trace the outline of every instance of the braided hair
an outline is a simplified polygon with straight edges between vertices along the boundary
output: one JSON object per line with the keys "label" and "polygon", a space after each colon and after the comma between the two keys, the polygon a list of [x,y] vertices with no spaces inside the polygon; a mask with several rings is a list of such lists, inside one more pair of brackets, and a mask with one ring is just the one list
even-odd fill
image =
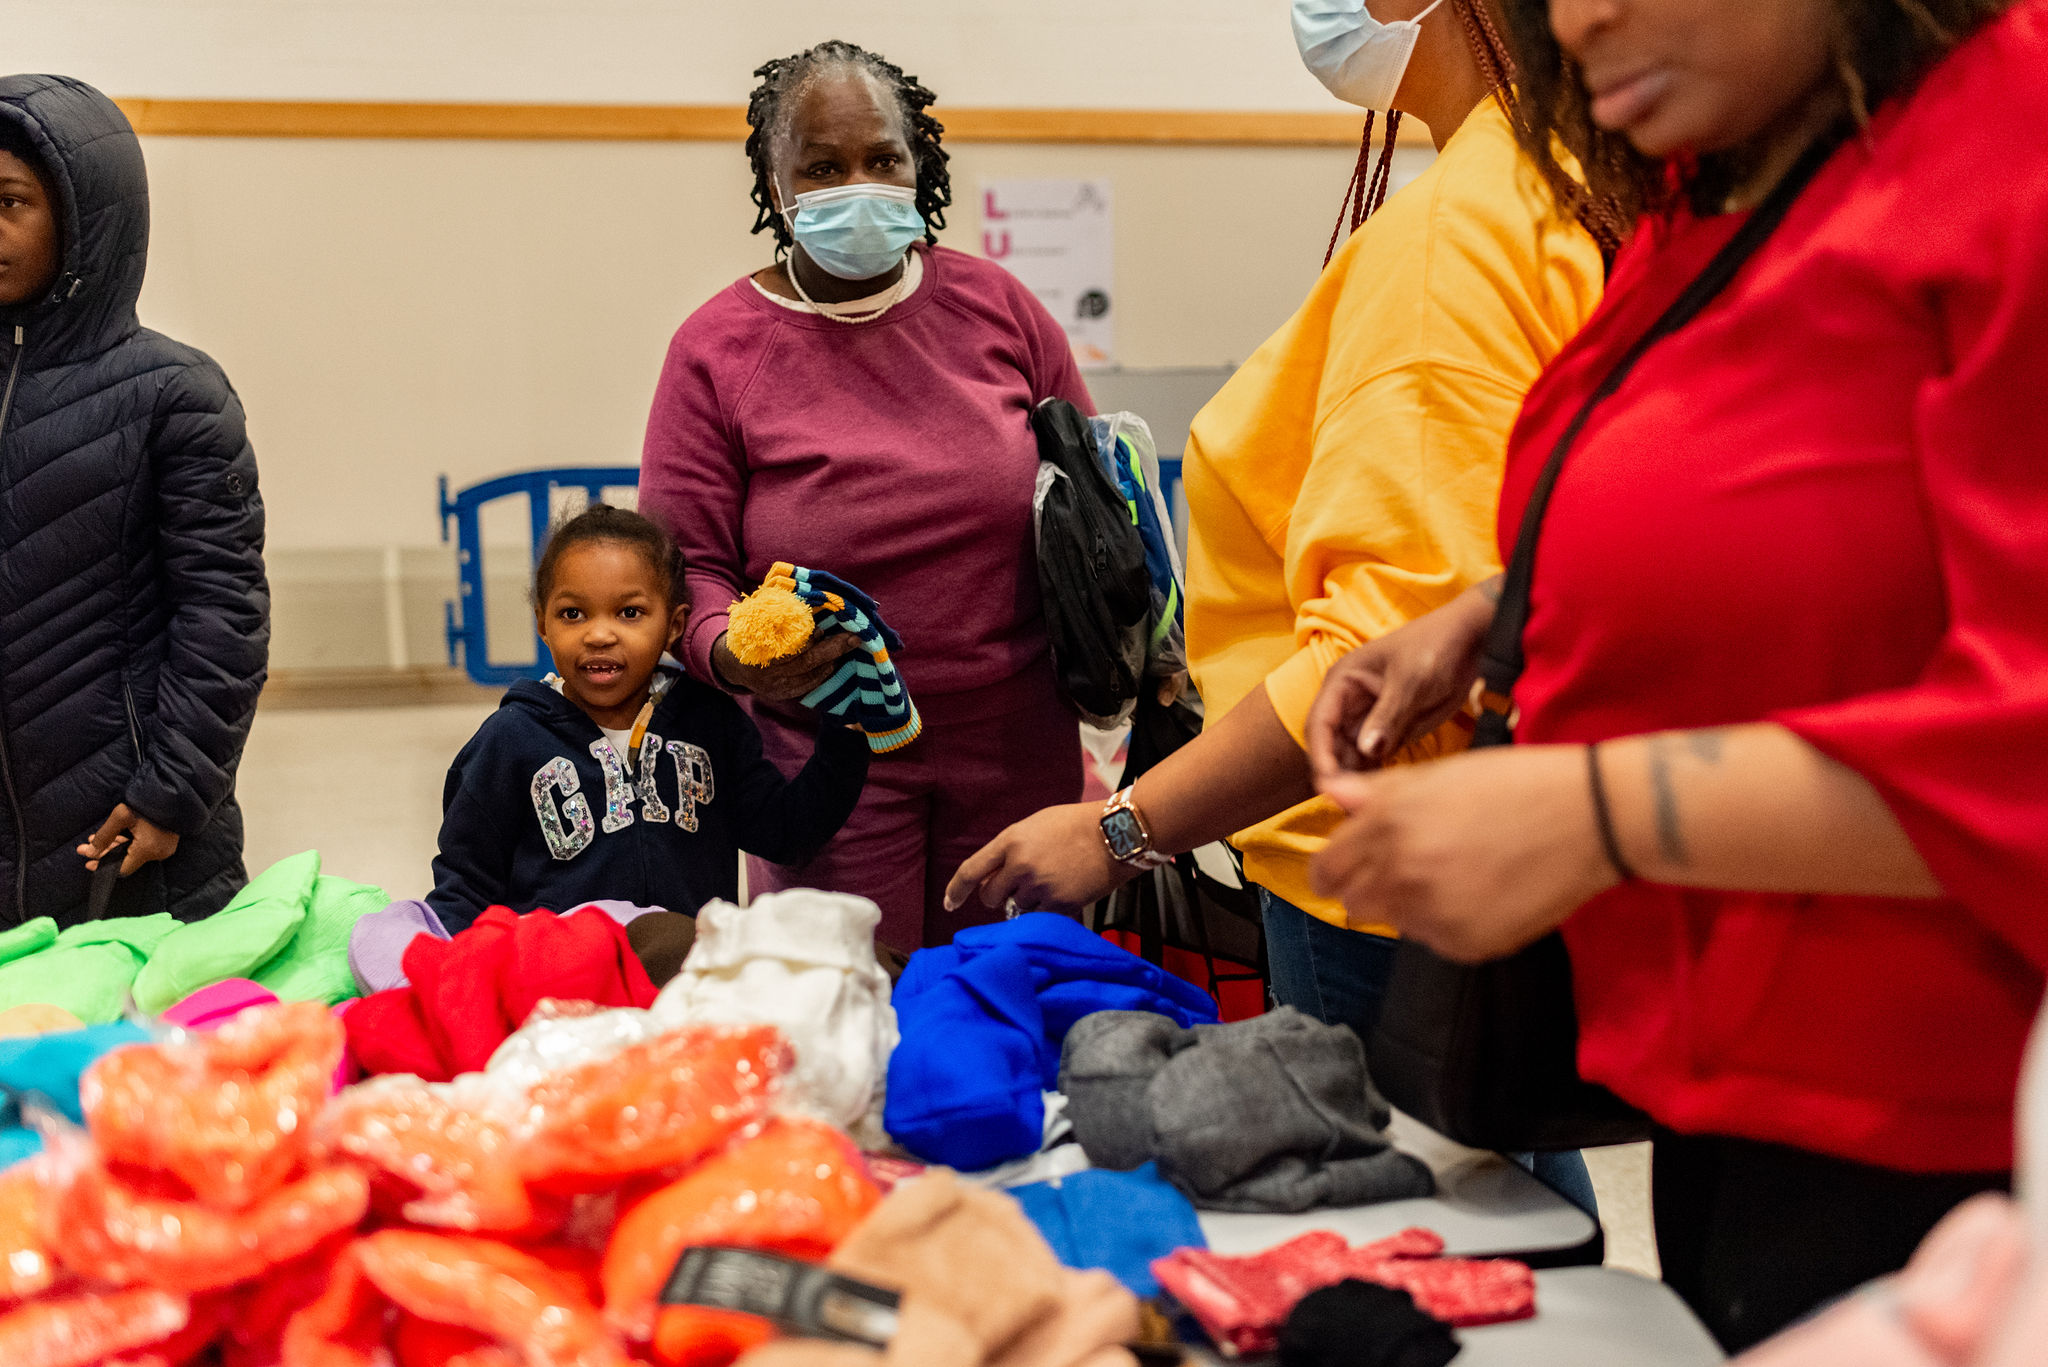
{"label": "braided hair", "polygon": [[801,94],[817,78],[834,70],[851,69],[865,73],[892,94],[900,111],[916,172],[916,206],[927,225],[926,242],[936,243],[936,230],[945,228],[945,210],[952,202],[948,154],[941,145],[943,126],[925,110],[937,99],[932,91],[881,56],[845,41],[831,40],[785,58],[771,59],[753,72],[761,80],[750,95],[746,114],[750,132],[745,145],[756,179],[750,196],[758,211],[751,232],[773,231],[780,255],[794,244],[787,220],[776,209],[772,191],[774,146],[787,132]]}
{"label": "braided hair", "polygon": [[[1478,70],[1492,97],[1520,135],[1525,120],[1515,91],[1516,63],[1484,0],[1452,0],[1452,8],[1461,23]],[[1383,204],[1388,188],[1393,153],[1402,115],[1399,111],[1388,111],[1384,145],[1375,167],[1370,160],[1375,113],[1368,110],[1360,153],[1325,256],[1325,267],[1333,256],[1348,217],[1353,232]],[[1610,261],[1626,235],[1629,219],[1613,200],[1593,195],[1550,157],[1537,161],[1558,205],[1573,215],[1592,237]]]}
{"label": "braided hair", "polygon": [[[1560,145],[1578,159],[1591,194],[1613,206],[1627,223],[1643,213],[1671,210],[1682,197],[1700,212],[1714,212],[1743,172],[1746,153],[1742,148],[1700,157],[1675,178],[1667,161],[1643,156],[1623,135],[1594,125],[1582,73],[1549,30],[1548,0],[1498,0],[1520,72],[1519,101],[1525,115],[1515,123],[1525,154],[1549,175],[1556,169],[1556,147]],[[1834,75],[1849,113],[1862,124],[1883,101],[1907,93],[1951,48],[2009,7],[2013,0],[1832,0],[1828,35]]]}
{"label": "braided hair", "polygon": [[[1469,44],[1488,89],[1522,142],[1527,143],[1525,132],[1528,117],[1516,88],[1517,64],[1485,0],[1453,0],[1453,7],[1464,26]],[[1610,264],[1629,233],[1632,220],[1613,198],[1597,194],[1564,170],[1553,156],[1536,162],[1558,207],[1573,216],[1592,238]]]}
{"label": "braided hair", "polygon": [[688,602],[683,586],[684,561],[672,538],[660,525],[635,511],[595,502],[579,513],[553,526],[536,564],[531,591],[534,610],[543,611],[554,586],[557,568],[564,554],[577,546],[596,543],[614,544],[628,547],[640,554],[654,573],[670,605]]}

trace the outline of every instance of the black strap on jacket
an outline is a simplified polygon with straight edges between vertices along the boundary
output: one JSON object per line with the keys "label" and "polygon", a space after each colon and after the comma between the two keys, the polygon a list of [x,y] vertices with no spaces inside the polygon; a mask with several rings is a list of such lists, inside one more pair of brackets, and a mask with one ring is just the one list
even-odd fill
{"label": "black strap on jacket", "polygon": [[103,919],[107,916],[128,850],[127,842],[118,842],[100,857],[97,868],[93,871],[89,882],[88,907],[85,920],[89,922]]}
{"label": "black strap on jacket", "polygon": [[1511,744],[1518,713],[1512,702],[1513,689],[1525,669],[1523,635],[1529,616],[1535,554],[1546,512],[1565,460],[1596,408],[1617,391],[1652,345],[1688,324],[1721,293],[1782,222],[1797,199],[1846,138],[1848,129],[1839,127],[1818,138],[1688,287],[1627,351],[1582,404],[1560,436],[1533,487],[1504,576],[1499,604],[1481,649],[1475,697],[1480,711],[1472,747]]}

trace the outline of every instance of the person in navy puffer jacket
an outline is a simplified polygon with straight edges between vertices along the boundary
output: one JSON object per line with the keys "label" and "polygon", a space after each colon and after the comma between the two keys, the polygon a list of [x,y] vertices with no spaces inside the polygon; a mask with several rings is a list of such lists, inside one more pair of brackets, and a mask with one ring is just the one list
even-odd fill
{"label": "person in navy puffer jacket", "polygon": [[166,911],[189,921],[217,911],[246,880],[234,778],[266,672],[270,605],[262,558],[263,510],[241,406],[222,371],[208,356],[139,325],[136,308],[146,263],[150,208],[141,146],[121,111],[96,89],[66,77],[27,75],[0,78],[0,425],[0,926],[48,915],[67,925],[85,917],[90,868],[109,851],[123,860],[112,914]]}

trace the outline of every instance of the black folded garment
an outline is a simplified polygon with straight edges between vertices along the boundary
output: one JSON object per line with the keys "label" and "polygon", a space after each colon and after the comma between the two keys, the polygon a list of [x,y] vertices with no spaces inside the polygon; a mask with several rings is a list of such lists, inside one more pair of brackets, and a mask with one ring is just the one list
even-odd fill
{"label": "black folded garment", "polygon": [[1289,1007],[1242,1023],[1184,1029],[1164,1017],[1144,1012],[1100,1012],[1079,1021],[1065,1040],[1060,1078],[1076,1137],[1097,1166],[1125,1170],[1156,1159],[1161,1173],[1200,1207],[1222,1211],[1289,1212],[1431,1195],[1435,1185],[1426,1164],[1392,1148],[1383,1131],[1392,1112],[1369,1081],[1362,1044],[1350,1029],[1318,1023]]}
{"label": "black folded garment", "polygon": [[1449,1326],[1417,1308],[1409,1292],[1354,1279],[1312,1292],[1297,1304],[1282,1328],[1278,1346],[1279,1367],[1444,1367],[1462,1350]]}

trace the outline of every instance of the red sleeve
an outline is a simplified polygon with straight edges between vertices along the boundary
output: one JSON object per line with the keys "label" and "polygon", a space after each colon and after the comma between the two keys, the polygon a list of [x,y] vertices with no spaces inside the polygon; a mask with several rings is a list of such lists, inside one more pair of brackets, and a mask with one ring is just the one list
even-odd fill
{"label": "red sleeve", "polygon": [[1949,611],[1946,633],[1918,680],[1909,687],[1788,713],[1772,718],[1867,778],[1878,789],[1946,891],[2037,965],[2048,965],[2048,918],[2039,899],[2048,882],[2048,442],[2042,423],[2043,395],[2048,393],[2048,228],[2048,194],[2034,194],[2034,212],[2005,201],[2003,226],[1966,257],[1968,276],[1940,281],[1929,293],[1951,367],[1924,384],[1915,404],[1916,441],[1929,521],[1937,543]]}
{"label": "red sleeve", "polygon": [[718,379],[729,370],[745,376],[747,361],[740,355],[721,356],[714,338],[709,345],[688,322],[673,338],[655,393],[643,447],[639,496],[641,510],[668,530],[683,552],[691,610],[680,653],[689,671],[703,682],[722,687],[710,667],[710,647],[726,627],[728,606],[746,591],[742,525],[747,477],[744,450],[721,407]]}

